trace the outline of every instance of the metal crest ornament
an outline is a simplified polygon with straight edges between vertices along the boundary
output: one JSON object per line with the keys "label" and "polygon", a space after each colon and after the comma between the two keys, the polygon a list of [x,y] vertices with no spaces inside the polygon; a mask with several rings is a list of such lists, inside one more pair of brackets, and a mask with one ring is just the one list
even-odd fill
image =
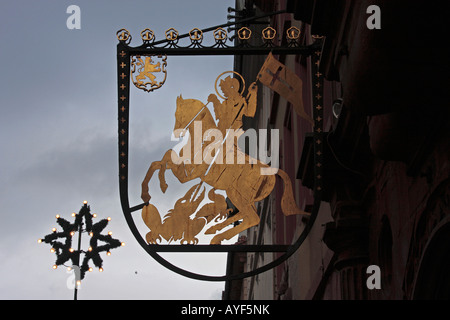
{"label": "metal crest ornament", "polygon": [[251,38],[252,32],[249,28],[245,27],[243,27],[238,30],[238,36],[240,40],[249,40]]}
{"label": "metal crest ornament", "polygon": [[[141,34],[143,44],[135,47],[129,45],[131,36],[124,28],[118,31],[117,59],[118,81],[118,148],[120,200],[125,219],[133,235],[144,250],[163,266],[186,277],[200,280],[215,281],[235,280],[253,276],[278,266],[294,254],[308,236],[319,210],[322,190],[321,181],[315,180],[314,203],[311,213],[305,212],[298,208],[294,200],[291,180],[284,171],[271,166],[242,151],[235,142],[227,143],[227,132],[234,132],[237,137],[245,133],[242,127],[243,116],[252,118],[257,111],[258,82],[288,98],[301,93],[301,81],[293,76],[285,66],[277,63],[272,55],[285,54],[303,55],[318,63],[320,56],[312,54],[322,49],[322,41],[318,39],[309,45],[301,45],[298,30],[292,29],[287,42],[275,41],[276,30],[268,26],[262,34],[254,36],[249,28],[243,27],[236,31],[237,39],[230,45],[231,40],[224,28],[238,23],[230,22],[225,24],[203,29],[195,28],[183,35],[173,28],[168,29],[161,40],[155,40],[155,34],[149,29],[144,29]],[[166,56],[171,55],[267,55],[271,53],[254,82],[250,83],[247,87],[243,77],[236,71],[226,71],[219,75],[209,89],[211,93],[206,102],[180,95],[172,100],[176,107],[173,131],[174,138],[186,137],[185,143],[178,152],[170,148],[162,155],[161,160],[151,161],[141,185],[141,204],[130,205],[128,192],[130,87],[131,81],[137,88],[150,92],[162,86],[166,78]],[[283,184],[282,212],[286,215],[297,214],[307,215],[305,227],[293,243],[247,245],[240,243],[231,245],[222,243],[250,227],[257,226],[261,221],[256,211],[255,202],[266,201],[278,180]],[[198,274],[176,266],[161,256],[160,252],[267,252],[278,253],[273,260],[252,270],[237,273],[229,272],[222,276]],[[168,169],[181,185],[192,181],[170,210],[163,212],[152,200],[149,185],[154,175],[163,194],[170,188],[164,177]],[[321,163],[323,134],[321,108],[318,104],[313,113],[316,163]],[[241,25],[286,12],[278,11],[240,20]],[[313,79],[318,97],[323,95],[322,78]],[[208,46],[202,44],[207,32],[211,32],[215,44]],[[135,219],[143,221],[148,228],[143,235],[137,227]],[[206,235],[210,240],[209,244],[200,243],[199,235]],[[322,176],[322,165],[315,166],[315,176]],[[199,139],[198,132],[208,132],[206,139],[201,135]],[[187,39],[189,44],[185,46],[178,44]],[[298,104],[297,112],[302,112],[302,105]],[[230,164],[228,156],[235,161]],[[244,163],[237,163],[238,158]]]}
{"label": "metal crest ornament", "polygon": [[131,56],[131,63],[132,81],[136,87],[145,91],[150,92],[161,87],[165,83],[167,76],[167,72],[166,68],[167,64],[167,56]]}
{"label": "metal crest ornament", "polygon": [[154,32],[151,29],[147,28],[141,31],[141,39],[142,39],[144,43],[149,43],[154,40],[155,36]]}
{"label": "metal crest ornament", "polygon": [[273,40],[275,38],[276,34],[276,30],[273,28],[269,26],[270,27],[266,27],[262,32],[262,36],[264,40]]}
{"label": "metal crest ornament", "polygon": [[203,34],[202,30],[201,30],[197,28],[193,28],[189,33],[190,38],[192,42],[201,42],[203,38]]}
{"label": "metal crest ornament", "polygon": [[286,35],[289,40],[296,40],[300,38],[301,31],[300,33],[300,31],[297,27],[293,26],[286,31]]}
{"label": "metal crest ornament", "polygon": [[166,29],[165,35],[167,40],[172,41],[176,41],[178,38],[179,33],[178,32],[176,29],[172,28],[171,28],[167,30]]}
{"label": "metal crest ornament", "polygon": [[119,41],[124,41],[126,43],[130,43],[131,39],[131,35],[130,32],[126,29],[121,29],[116,32],[116,35]]}
{"label": "metal crest ornament", "polygon": [[213,31],[214,38],[216,41],[217,42],[221,42],[226,40],[227,38],[227,32],[222,28],[220,27]]}

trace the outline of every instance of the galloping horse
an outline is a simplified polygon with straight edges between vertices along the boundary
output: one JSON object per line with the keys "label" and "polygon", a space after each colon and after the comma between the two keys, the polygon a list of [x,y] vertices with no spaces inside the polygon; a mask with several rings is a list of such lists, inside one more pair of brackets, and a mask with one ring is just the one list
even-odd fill
{"label": "galloping horse", "polygon": [[[227,146],[224,152],[220,151],[215,154],[215,160],[209,164],[203,161],[195,161],[196,156],[202,156],[205,149],[209,147],[213,141],[202,141],[200,152],[195,147],[196,143],[191,142],[196,139],[195,121],[201,121],[202,128],[219,130],[209,110],[201,101],[193,99],[184,99],[180,96],[176,100],[177,108],[175,114],[176,122],[174,128],[174,136],[178,138],[187,131],[190,135],[186,144],[191,150],[184,149],[182,153],[190,151],[194,161],[186,161],[185,154],[179,156],[173,149],[168,150],[160,161],[152,162],[142,183],[142,192],[141,197],[144,202],[150,202],[148,184],[156,170],[159,170],[160,189],[165,193],[168,186],[165,180],[165,170],[170,169],[176,178],[182,183],[198,178],[203,182],[208,184],[215,189],[226,191],[227,196],[240,212],[215,225],[206,230],[204,234],[214,234],[233,223],[242,220],[240,224],[214,236],[210,244],[220,244],[224,239],[228,240],[239,233],[258,224],[260,220],[254,203],[267,197],[272,191],[276,182],[275,173],[282,178],[284,185],[284,190],[281,202],[281,208],[285,215],[301,214],[310,215],[297,207],[293,195],[291,182],[289,176],[281,169],[273,170],[271,175],[261,175],[261,169],[270,170],[270,166],[258,160],[251,157],[240,150],[235,143]],[[246,160],[242,165],[235,162],[228,164],[224,160],[231,151],[237,158],[242,157]]]}

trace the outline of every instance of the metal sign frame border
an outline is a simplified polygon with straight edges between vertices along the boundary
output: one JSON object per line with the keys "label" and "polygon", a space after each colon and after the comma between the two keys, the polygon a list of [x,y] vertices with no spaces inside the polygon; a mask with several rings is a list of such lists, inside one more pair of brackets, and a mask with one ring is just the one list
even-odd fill
{"label": "metal sign frame border", "polygon": [[[125,39],[118,42],[117,49],[118,130],[119,176],[119,189],[121,205],[126,221],[132,233],[138,242],[148,254],[167,269],[189,278],[207,281],[227,281],[241,279],[257,275],[279,265],[295,253],[305,240],[314,224],[320,207],[323,188],[321,178],[322,174],[323,138],[323,78],[318,69],[322,44],[321,38],[316,38],[313,44],[308,46],[288,47],[272,47],[268,46],[255,48],[250,46],[206,48],[199,47],[183,48],[167,46],[163,47],[148,46],[130,47]],[[137,229],[132,213],[141,209],[146,203],[130,207],[128,195],[128,183],[129,119],[131,75],[131,56],[138,55],[263,55],[270,53],[277,54],[299,54],[311,56],[312,76],[315,84],[313,88],[314,150],[314,177],[314,201],[311,214],[303,230],[296,241],[290,245],[168,245],[148,244]],[[278,252],[283,253],[271,262],[253,270],[237,274],[228,274],[221,276],[204,275],[185,270],[172,264],[161,256],[157,252]]]}

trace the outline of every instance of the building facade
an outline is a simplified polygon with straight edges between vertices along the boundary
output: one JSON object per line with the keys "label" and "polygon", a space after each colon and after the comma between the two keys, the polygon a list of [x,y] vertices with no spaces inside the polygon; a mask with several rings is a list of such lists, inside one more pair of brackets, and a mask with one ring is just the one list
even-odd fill
{"label": "building facade", "polygon": [[[325,78],[323,91],[324,167],[324,186],[323,199],[318,216],[307,238],[298,251],[280,266],[253,277],[227,282],[223,299],[448,299],[450,295],[450,277],[447,272],[450,262],[450,116],[447,92],[450,87],[448,48],[443,42],[450,34],[446,21],[444,2],[369,0],[297,0],[251,1],[237,0],[236,8],[242,15],[276,11],[286,9],[286,13],[275,15],[265,23],[247,25],[256,35],[269,25],[276,29],[281,42],[289,28],[295,25],[301,32],[301,44],[312,44],[314,35],[323,37],[319,69]],[[260,84],[257,115],[244,123],[247,128],[279,129],[280,142],[279,166],[291,176],[297,205],[306,212],[311,209],[313,201],[313,153],[311,145],[312,125],[296,114],[288,100]],[[281,212],[282,183],[277,183],[274,192],[257,206],[261,221],[259,227],[250,229],[240,234],[240,242],[248,244],[291,244],[307,224],[307,216],[284,216]],[[313,101],[312,58],[300,55],[277,55],[277,59],[298,75],[303,81],[302,98],[306,113],[312,115]],[[228,269],[247,271],[263,265],[277,257],[277,253],[250,253],[229,255]],[[235,69],[250,83],[254,81],[264,61],[264,56],[235,56]],[[371,288],[367,284],[372,264],[379,267],[381,288]]]}

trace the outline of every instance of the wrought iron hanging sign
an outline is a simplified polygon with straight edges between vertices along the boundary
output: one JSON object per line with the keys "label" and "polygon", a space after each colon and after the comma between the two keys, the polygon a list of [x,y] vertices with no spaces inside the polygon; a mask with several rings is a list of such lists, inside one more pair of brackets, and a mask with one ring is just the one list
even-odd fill
{"label": "wrought iron hanging sign", "polygon": [[[254,36],[249,28],[243,27],[237,31],[238,45],[227,46],[227,32],[222,28],[231,23],[203,30],[196,28],[181,36],[176,29],[170,28],[165,33],[165,40],[155,41],[154,31],[145,28],[141,33],[142,46],[130,47],[131,35],[125,28],[117,32],[118,97],[119,141],[119,172],[121,204],[127,222],[136,239],[147,252],[160,263],[173,271],[194,279],[220,281],[243,278],[263,272],[283,262],[296,251],[306,237],[315,220],[320,202],[320,185],[315,191],[315,203],[312,213],[305,212],[298,208],[294,200],[291,180],[285,172],[274,165],[270,166],[240,149],[236,139],[243,134],[241,117],[254,117],[257,107],[257,81],[275,91],[294,104],[297,113],[318,128],[317,135],[321,134],[321,123],[312,119],[304,112],[301,100],[301,80],[273,57],[272,53],[312,55],[313,59],[318,61],[319,57],[312,54],[322,45],[319,40],[308,46],[299,45],[300,31],[294,27],[290,28],[285,36],[288,40],[286,46],[276,46],[274,42],[276,30],[271,27],[265,28],[261,35],[262,45],[257,47],[249,45],[249,40]],[[129,132],[130,84],[149,93],[163,86],[167,76],[167,55],[222,55],[253,54],[269,54],[255,81],[246,87],[243,77],[235,71],[225,71],[217,77],[214,86],[215,93],[211,93],[206,104],[196,99],[186,99],[181,96],[176,97],[176,108],[173,135],[179,137],[189,135],[180,152],[170,149],[163,155],[161,160],[152,162],[142,182],[142,204],[130,207],[128,196],[128,136]],[[281,207],[285,215],[301,214],[310,216],[309,222],[296,242],[291,245],[280,244],[266,245],[219,245],[225,240],[230,239],[244,230],[259,224],[260,220],[255,207],[255,202],[263,200],[272,192],[276,182],[276,175],[280,176],[284,186]],[[233,252],[282,252],[281,256],[268,264],[245,273],[216,276],[196,274],[177,267],[161,257],[158,252]],[[161,192],[165,192],[168,187],[165,178],[165,171],[169,169],[181,184],[199,178],[198,183],[187,190],[168,213],[163,214],[151,200],[148,184],[157,170]],[[141,217],[149,230],[144,236],[140,234],[134,221],[136,217],[133,212],[141,211]],[[213,31],[214,45],[203,46],[204,33]],[[213,235],[209,244],[198,244],[198,235],[203,233]],[[190,38],[190,45],[183,47],[178,45],[179,38]],[[230,209],[223,192],[236,209]],[[210,103],[214,109],[214,117],[206,106]],[[207,199],[211,202],[201,205],[202,201]],[[318,77],[316,81],[320,85],[322,78]],[[316,115],[317,109],[314,114],[315,120],[321,117]],[[180,244],[168,244],[179,240]]]}

